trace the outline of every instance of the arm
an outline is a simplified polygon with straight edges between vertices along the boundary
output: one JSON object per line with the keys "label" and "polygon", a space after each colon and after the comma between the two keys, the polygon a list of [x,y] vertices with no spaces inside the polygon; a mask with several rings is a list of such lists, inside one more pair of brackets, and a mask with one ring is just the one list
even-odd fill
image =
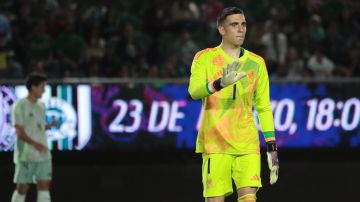
{"label": "arm", "polygon": [[275,141],[274,124],[272,110],[270,101],[269,82],[268,76],[266,68],[264,61],[263,63],[259,69],[259,77],[258,79],[255,93],[254,106],[257,112],[262,132],[263,132],[264,138],[267,143],[270,142]]}
{"label": "arm", "polygon": [[35,141],[31,138],[29,137],[25,131],[22,126],[16,124],[15,127],[17,136],[24,141],[29,144],[36,148],[38,151],[43,152],[44,152],[48,151],[48,147],[39,143]]}
{"label": "arm", "polygon": [[259,121],[267,146],[267,156],[268,164],[270,171],[270,184],[276,183],[278,176],[279,164],[277,152],[277,148],[275,135],[274,128],[274,123],[271,105],[270,103],[269,80],[265,64],[264,61],[259,71],[259,76],[256,89],[255,96],[255,108],[258,114]]}
{"label": "arm", "polygon": [[211,94],[211,90],[208,89],[207,76],[206,67],[201,57],[202,52],[198,52],[195,56],[193,60],[191,68],[191,72],[189,84],[188,91],[191,97],[195,100],[201,99]]}
{"label": "arm", "polygon": [[213,92],[219,91],[223,88],[233,84],[245,76],[246,76],[246,72],[238,72],[239,69],[242,63],[238,61],[235,61],[223,68],[223,76],[215,81],[207,82],[206,71],[205,67],[202,62],[200,57],[195,56],[191,69],[191,73],[189,87],[189,93],[193,99],[200,99],[212,94]]}

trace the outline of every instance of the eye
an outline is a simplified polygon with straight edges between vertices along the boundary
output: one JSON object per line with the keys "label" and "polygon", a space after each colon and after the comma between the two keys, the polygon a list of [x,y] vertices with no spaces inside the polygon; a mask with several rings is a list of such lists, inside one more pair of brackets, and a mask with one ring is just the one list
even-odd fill
{"label": "eye", "polygon": [[238,23],[234,23],[236,22],[232,23],[231,22],[230,26],[235,27],[239,26],[238,25]]}

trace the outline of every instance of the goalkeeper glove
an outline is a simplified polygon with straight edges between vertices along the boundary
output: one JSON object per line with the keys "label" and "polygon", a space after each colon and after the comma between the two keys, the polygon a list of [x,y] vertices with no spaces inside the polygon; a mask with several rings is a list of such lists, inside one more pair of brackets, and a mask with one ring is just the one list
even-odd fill
{"label": "goalkeeper glove", "polygon": [[244,72],[237,72],[242,64],[243,63],[239,61],[235,61],[230,64],[229,64],[225,67],[223,67],[223,76],[219,79],[214,81],[213,85],[216,91],[218,91],[222,89],[223,88],[235,83],[245,76],[246,76],[246,73]]}
{"label": "goalkeeper glove", "polygon": [[274,141],[270,141],[272,142],[267,142],[267,158],[268,164],[270,171],[270,184],[273,184],[277,182],[278,176],[279,166],[279,162],[278,158],[276,142]]}

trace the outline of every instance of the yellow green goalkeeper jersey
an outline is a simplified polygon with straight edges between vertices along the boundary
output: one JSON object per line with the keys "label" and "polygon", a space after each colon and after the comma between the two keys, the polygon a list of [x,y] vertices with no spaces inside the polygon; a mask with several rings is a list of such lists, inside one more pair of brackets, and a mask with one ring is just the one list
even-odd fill
{"label": "yellow green goalkeeper jersey", "polygon": [[242,48],[242,53],[239,59],[242,63],[239,71],[245,71],[247,75],[234,84],[226,87],[212,94],[207,84],[222,77],[222,68],[235,60],[224,52],[220,46],[199,51],[195,56],[192,65],[188,91],[193,99],[202,99],[202,119],[197,138],[196,149],[196,153],[215,153],[240,154],[259,153],[259,139],[258,130],[254,119],[252,107],[254,106],[258,116],[262,132],[266,141],[275,141],[274,124],[269,94],[269,81],[266,66],[263,58],[249,51]]}

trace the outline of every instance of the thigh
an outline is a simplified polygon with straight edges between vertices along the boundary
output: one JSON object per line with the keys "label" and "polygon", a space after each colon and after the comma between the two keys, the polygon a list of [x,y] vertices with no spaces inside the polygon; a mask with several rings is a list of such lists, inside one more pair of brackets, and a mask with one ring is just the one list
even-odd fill
{"label": "thigh", "polygon": [[225,197],[223,196],[220,196],[216,197],[210,197],[206,198],[205,202],[224,202],[225,201]]}
{"label": "thigh", "polygon": [[210,197],[225,196],[229,195],[233,192],[232,183],[231,172],[231,168],[233,157],[232,155],[222,154],[203,154],[202,175],[203,189],[204,187],[203,196],[206,198]]}
{"label": "thigh", "polygon": [[15,164],[15,166],[14,183],[19,184],[26,184],[33,183],[34,171],[34,166],[32,163],[26,162],[19,162]]}
{"label": "thigh", "polygon": [[233,162],[232,169],[232,177],[235,183],[237,189],[239,189],[245,187],[254,187],[259,188],[262,186],[261,181],[260,175],[261,169],[261,159],[260,154],[249,154],[245,155],[241,155],[236,157]]}
{"label": "thigh", "polygon": [[50,181],[52,178],[52,162],[51,160],[47,160],[47,161],[36,163],[35,173],[34,173],[36,181]]}

